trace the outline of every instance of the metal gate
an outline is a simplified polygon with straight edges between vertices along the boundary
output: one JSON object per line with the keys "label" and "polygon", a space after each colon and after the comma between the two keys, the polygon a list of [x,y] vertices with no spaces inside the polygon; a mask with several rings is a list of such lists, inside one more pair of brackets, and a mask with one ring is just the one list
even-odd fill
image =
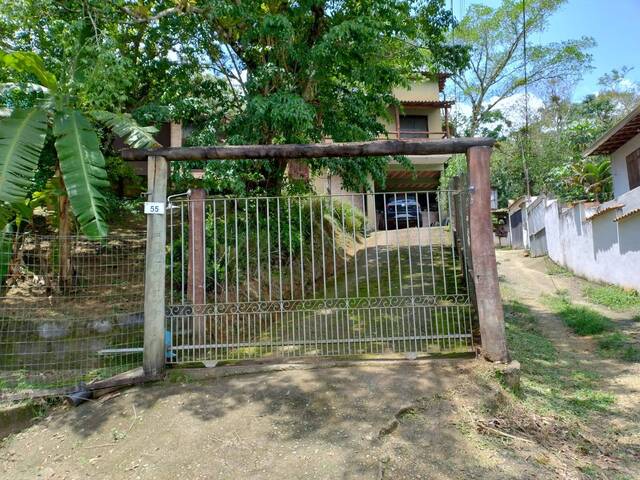
{"label": "metal gate", "polygon": [[[456,191],[418,192],[236,198],[207,198],[195,196],[170,199],[168,206],[168,271],[166,329],[167,361],[171,363],[277,357],[409,354],[471,351],[474,320],[467,284],[465,241],[457,241],[450,224],[450,205],[468,204],[467,194]],[[465,221],[456,234],[467,236]]]}

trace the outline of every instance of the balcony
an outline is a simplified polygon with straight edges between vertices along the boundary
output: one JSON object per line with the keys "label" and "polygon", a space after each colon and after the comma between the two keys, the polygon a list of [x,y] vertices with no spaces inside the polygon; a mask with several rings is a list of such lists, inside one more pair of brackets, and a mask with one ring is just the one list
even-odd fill
{"label": "balcony", "polygon": [[387,138],[407,139],[419,139],[424,138],[441,139],[450,137],[449,115],[448,110],[454,102],[448,101],[415,101],[402,101],[400,106],[395,107],[391,107],[390,113],[395,117],[393,123],[387,125],[386,134]]}

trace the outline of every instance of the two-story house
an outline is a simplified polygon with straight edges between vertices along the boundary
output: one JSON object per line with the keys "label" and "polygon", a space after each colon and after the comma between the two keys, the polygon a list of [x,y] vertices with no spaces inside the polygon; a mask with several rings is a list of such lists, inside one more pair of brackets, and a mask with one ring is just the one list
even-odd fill
{"label": "two-story house", "polygon": [[[408,156],[415,170],[411,172],[395,161],[390,162],[385,185],[374,185],[376,195],[360,196],[349,197],[350,193],[342,188],[342,180],[339,176],[321,175],[314,178],[313,183],[316,193],[343,196],[346,201],[350,201],[366,213],[372,226],[378,224],[377,216],[385,207],[385,203],[393,199],[391,193],[404,193],[415,195],[424,213],[428,216],[427,210],[438,209],[435,191],[438,186],[441,173],[450,157],[449,155]],[[426,76],[422,79],[411,83],[408,88],[396,88],[393,92],[400,105],[389,106],[388,117],[381,120],[387,132],[380,139],[401,139],[414,138],[437,139],[446,138],[451,135],[449,123],[449,110],[453,103],[443,98],[447,74],[440,74],[433,76]],[[426,195],[426,191],[433,192]]]}

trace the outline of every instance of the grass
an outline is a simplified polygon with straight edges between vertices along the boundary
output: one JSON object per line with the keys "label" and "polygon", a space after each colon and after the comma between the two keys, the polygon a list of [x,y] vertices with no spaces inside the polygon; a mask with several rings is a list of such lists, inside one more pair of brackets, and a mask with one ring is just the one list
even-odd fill
{"label": "grass", "polygon": [[[635,344],[630,336],[618,331],[608,332],[614,329],[615,325],[609,318],[587,307],[573,305],[569,299],[562,294],[546,298],[547,303],[563,321],[570,328],[577,334],[582,336],[593,335],[597,336],[598,354],[603,357],[616,359],[628,362],[640,362],[640,348]],[[599,289],[600,293],[608,291],[616,291],[615,296],[621,293],[628,294],[617,287],[604,286],[600,287],[587,287]],[[624,303],[619,301],[618,305]]]}
{"label": "grass", "polygon": [[557,296],[546,297],[546,302],[558,316],[562,319],[564,323],[578,335],[583,336],[597,335],[609,330],[613,327],[611,320],[599,313],[587,307],[573,305],[569,299],[563,295],[555,295]]}
{"label": "grass", "polygon": [[590,285],[585,288],[583,292],[589,301],[593,303],[605,306],[613,310],[619,311],[632,310],[640,310],[640,295],[635,291],[629,291],[619,287],[611,285]]}
{"label": "grass", "polygon": [[571,355],[559,352],[550,340],[539,330],[536,319],[528,307],[516,301],[505,304],[505,311],[508,343],[513,358],[520,362],[522,370],[522,387],[517,396],[534,407],[538,411],[566,417],[583,417],[594,411],[607,411],[615,400],[614,396],[598,389],[600,376],[594,372],[575,369],[576,361]]}
{"label": "grass", "polygon": [[546,271],[547,275],[555,276],[568,277],[573,276],[572,272],[568,270],[568,269],[549,260],[548,259]]}
{"label": "grass", "polygon": [[634,344],[632,338],[620,332],[614,332],[602,337],[598,342],[598,351],[600,355],[606,358],[613,358],[629,362],[640,362],[640,348]]}

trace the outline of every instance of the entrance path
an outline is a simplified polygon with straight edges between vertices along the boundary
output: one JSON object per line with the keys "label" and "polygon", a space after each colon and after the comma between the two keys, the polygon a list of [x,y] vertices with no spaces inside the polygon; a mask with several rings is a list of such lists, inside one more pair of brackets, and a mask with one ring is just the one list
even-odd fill
{"label": "entrance path", "polygon": [[[566,368],[567,358],[578,363],[581,369],[601,372],[607,389],[616,395],[616,410],[576,424],[529,409],[526,396],[522,400],[499,387],[492,369],[483,361],[471,359],[435,359],[411,362],[365,363],[356,367],[295,370],[196,381],[181,370],[170,370],[168,381],[144,387],[136,387],[76,407],[54,407],[47,416],[25,430],[0,443],[0,479],[177,479],[365,479],[369,480],[410,479],[531,479],[638,478],[635,471],[619,476],[622,466],[602,477],[586,475],[594,462],[605,466],[613,460],[608,451],[626,447],[633,456],[638,412],[637,365],[599,359],[593,353],[593,340],[571,336],[540,299],[541,294],[554,294],[560,281],[569,284],[578,280],[550,278],[537,259],[523,258],[521,252],[498,251],[499,270],[507,301],[519,300],[530,308],[536,321],[561,354],[558,367]],[[585,434],[594,441],[585,444]]]}
{"label": "entrance path", "polygon": [[531,258],[523,256],[523,250],[497,250],[497,258],[503,297],[505,301],[516,299],[531,309],[535,316],[542,331],[554,344],[556,348],[571,355],[576,362],[576,369],[581,368],[597,372],[606,380],[608,391],[615,392],[617,405],[634,419],[640,422],[640,363],[627,363],[600,358],[597,354],[596,342],[591,337],[582,337],[572,334],[553,313],[545,301],[545,296],[550,296],[561,292],[575,304],[584,306],[597,311],[616,322],[619,327],[633,326],[635,331],[639,325],[631,319],[634,313],[615,311],[588,302],[582,291],[590,283],[572,275],[551,275],[547,273],[551,263],[547,257]]}
{"label": "entrance path", "polygon": [[[302,371],[296,370],[194,382],[182,375],[169,375],[176,381],[131,389],[105,401],[93,401],[76,408],[60,408],[30,428],[8,439],[0,450],[0,477],[17,480],[38,478],[59,479],[91,478],[96,479],[328,479],[450,479],[465,478],[502,479],[540,478],[545,467],[529,465],[524,455],[516,456],[501,447],[499,436],[494,446],[478,433],[470,422],[470,407],[460,405],[460,400],[495,399],[496,391],[472,381],[479,362],[471,359],[437,360]],[[524,443],[528,454],[537,450]]]}

